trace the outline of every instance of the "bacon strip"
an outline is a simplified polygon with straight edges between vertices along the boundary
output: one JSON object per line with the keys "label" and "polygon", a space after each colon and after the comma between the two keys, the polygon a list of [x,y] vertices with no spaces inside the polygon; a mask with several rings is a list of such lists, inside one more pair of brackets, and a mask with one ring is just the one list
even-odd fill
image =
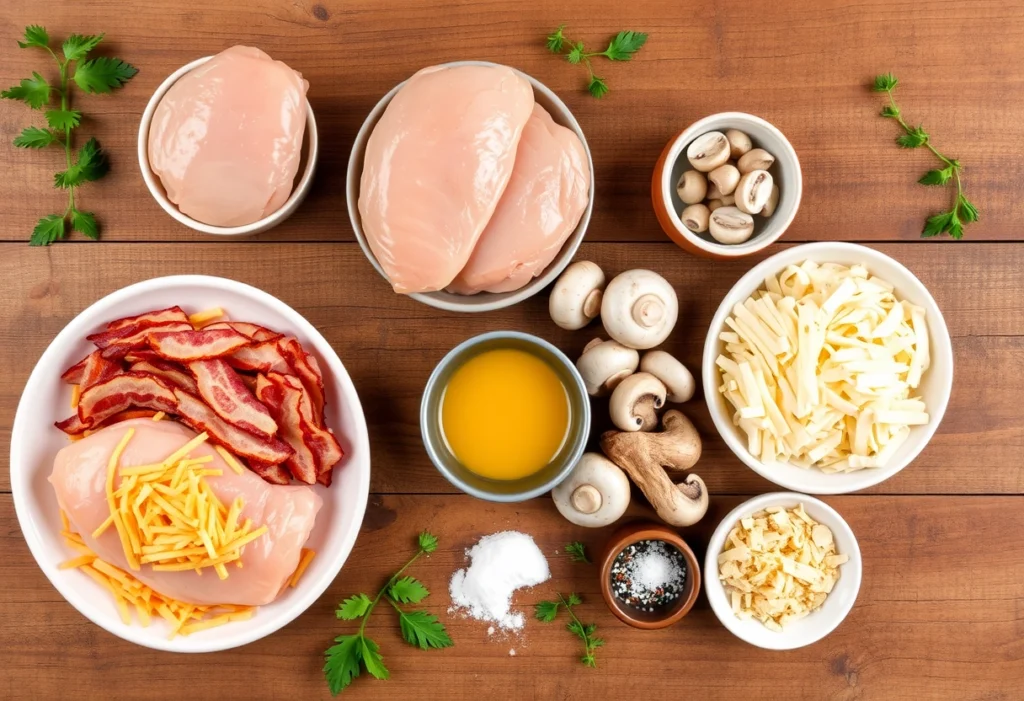
{"label": "bacon strip", "polygon": [[234,426],[269,439],[278,431],[278,427],[267,408],[256,399],[233,368],[224,359],[199,360],[188,363],[188,367],[196,379],[200,395],[213,410],[223,419]]}
{"label": "bacon strip", "polygon": [[157,329],[164,331],[188,330],[193,328],[190,323],[177,321],[149,321],[145,320],[133,324],[89,335],[87,339],[101,349],[105,349],[109,346],[126,346],[130,348],[143,348],[146,344],[146,338],[149,332]]}
{"label": "bacon strip", "polygon": [[263,342],[275,340],[283,338],[283,334],[278,333],[264,327],[248,322],[226,321],[219,321],[203,327],[205,329],[233,329],[245,335],[258,342]]}
{"label": "bacon strip", "polygon": [[262,463],[256,460],[248,460],[248,465],[251,470],[270,484],[287,485],[291,482],[291,476],[289,472],[283,464],[272,464]]}
{"label": "bacon strip", "polygon": [[179,306],[174,306],[169,308],[147,312],[140,315],[123,318],[109,322],[106,326],[106,330],[110,331],[141,322],[152,322],[157,323],[178,321],[181,322],[188,322],[188,316]]}
{"label": "bacon strip", "polygon": [[291,371],[291,366],[282,354],[277,341],[273,340],[266,342],[262,342],[240,348],[227,357],[228,364],[237,369],[245,371],[264,372],[277,372],[286,373]]}
{"label": "bacon strip", "polygon": [[267,377],[272,381],[283,382],[302,393],[302,400],[300,404],[300,414],[308,426],[309,438],[307,442],[317,458],[318,476],[324,473],[329,473],[345,454],[333,433],[314,420],[311,400],[299,379],[291,375],[281,375],[271,374]]}
{"label": "bacon strip", "polygon": [[123,369],[119,363],[104,358],[101,351],[97,350],[91,353],[66,371],[61,377],[68,383],[80,385],[83,391],[120,373]]}
{"label": "bacon strip", "polygon": [[55,424],[60,429],[68,433],[80,433],[89,428],[93,428],[114,415],[132,408],[147,408],[171,413],[176,411],[177,402],[173,393],[160,379],[144,373],[128,372],[114,377],[91,387],[82,393],[79,403],[77,414]]}
{"label": "bacon strip", "polygon": [[308,425],[302,418],[300,407],[302,400],[302,392],[287,383],[261,375],[257,379],[257,395],[268,407],[280,426],[281,436],[293,450],[294,454],[285,464],[296,479],[307,484],[315,484],[317,476],[317,467],[316,456],[310,445],[311,434]]}
{"label": "bacon strip", "polygon": [[224,421],[198,397],[180,389],[175,389],[174,394],[178,403],[176,413],[183,423],[200,432],[206,431],[214,442],[223,446],[235,454],[246,459],[268,464],[279,464],[290,458],[293,452],[288,445],[275,438],[268,439],[255,436]]}
{"label": "bacon strip", "polygon": [[306,353],[297,339],[290,337],[278,342],[282,354],[289,364],[293,374],[299,377],[312,402],[315,423],[319,425],[323,420],[325,402],[323,381],[320,376],[309,360],[310,356]]}
{"label": "bacon strip", "polygon": [[199,394],[199,388],[193,376],[184,370],[178,365],[169,361],[165,361],[154,354],[152,358],[142,359],[133,362],[130,369],[135,372],[143,372],[154,375],[167,381],[171,386],[180,388],[195,394]]}
{"label": "bacon strip", "polygon": [[251,343],[251,339],[232,329],[206,329],[197,330],[186,330],[166,332],[153,332],[148,335],[148,342],[151,348],[164,359],[185,362],[214,358],[230,354],[238,349]]}

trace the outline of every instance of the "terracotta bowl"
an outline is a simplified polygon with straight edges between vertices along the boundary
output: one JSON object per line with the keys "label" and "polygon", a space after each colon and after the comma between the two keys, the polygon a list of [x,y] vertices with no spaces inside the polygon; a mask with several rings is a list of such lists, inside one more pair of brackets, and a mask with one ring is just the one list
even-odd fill
{"label": "terracotta bowl", "polygon": [[[600,583],[602,594],[608,607],[620,620],[633,627],[649,630],[663,628],[674,624],[686,615],[694,605],[701,587],[700,565],[690,547],[674,530],[663,525],[651,522],[640,522],[627,525],[617,531],[606,545],[601,557]],[[687,573],[683,594],[670,608],[653,612],[642,612],[625,604],[611,591],[611,571],[614,560],[628,546],[644,540],[660,540],[676,548],[683,556],[687,566]]]}

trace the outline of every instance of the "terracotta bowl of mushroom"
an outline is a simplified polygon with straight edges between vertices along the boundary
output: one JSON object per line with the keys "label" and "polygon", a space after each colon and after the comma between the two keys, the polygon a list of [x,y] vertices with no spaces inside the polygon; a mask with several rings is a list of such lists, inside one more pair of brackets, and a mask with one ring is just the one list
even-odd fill
{"label": "terracotta bowl of mushroom", "polygon": [[763,119],[746,113],[727,112],[708,116],[692,124],[668,142],[656,164],[652,180],[652,202],[659,222],[670,239],[689,252],[711,258],[728,259],[754,254],[780,238],[792,222],[798,210],[802,194],[802,174],[797,154],[781,131]]}

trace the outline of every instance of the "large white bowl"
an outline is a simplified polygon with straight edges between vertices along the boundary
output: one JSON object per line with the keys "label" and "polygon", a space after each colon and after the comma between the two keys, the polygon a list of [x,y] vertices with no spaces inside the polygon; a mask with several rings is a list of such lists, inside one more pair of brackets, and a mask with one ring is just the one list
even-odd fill
{"label": "large white bowl", "polygon": [[[704,587],[712,610],[726,628],[740,639],[762,648],[777,650],[787,650],[809,645],[827,636],[844,620],[855,603],[862,580],[862,559],[858,543],[849,525],[834,509],[816,498],[794,493],[769,493],[751,499],[739,505],[726,516],[714,531],[706,552],[704,567]],[[733,613],[728,595],[718,575],[718,555],[722,552],[727,536],[740,519],[773,506],[793,508],[802,503],[808,515],[831,530],[835,539],[837,553],[849,555],[849,561],[839,567],[839,579],[821,607],[804,618],[790,624],[781,632],[769,630],[757,619],[742,620]]]}
{"label": "large white bowl", "polygon": [[[39,566],[64,598],[93,622],[121,638],[150,648],[180,652],[209,652],[241,646],[271,634],[297,617],[325,591],[345,562],[355,542],[365,511],[370,483],[370,461],[367,428],[357,393],[340,359],[319,332],[295,310],[269,294],[236,281],[209,276],[174,276],[148,280],[116,291],[84,310],[60,332],[39,360],[29,378],[19,404],[13,426],[10,467],[14,503],[23,534]],[[47,481],[56,452],[68,444],[66,436],[52,425],[70,413],[70,386],[60,381],[61,372],[95,348],[84,338],[110,320],[174,305],[194,311],[220,306],[235,320],[251,321],[295,336],[316,357],[324,371],[328,426],[337,434],[345,452],[330,489],[314,486],[325,500],[307,545],[318,553],[295,589],[287,589],[274,603],[260,607],[253,618],[170,640],[165,622],[156,618],[149,627],[122,624],[111,594],[79,570],[58,570],[59,563],[75,555],[61,539],[59,510],[53,488]]]}
{"label": "large white bowl", "polygon": [[[462,295],[444,291],[412,293],[407,296],[433,307],[454,312],[485,312],[512,306],[536,294],[556,279],[572,259],[583,240],[591,217],[595,193],[594,168],[589,147],[583,131],[567,106],[552,90],[531,76],[517,70],[524,79],[529,81],[533,89],[535,102],[548,111],[555,123],[570,129],[578,136],[586,153],[590,172],[589,201],[576,227],[565,242],[558,254],[543,271],[518,290],[500,293],[483,292],[473,295]],[[407,81],[403,81],[390,90],[372,109],[357,134],[350,155],[347,172],[346,193],[349,218],[356,238],[366,257],[381,276],[387,281],[387,276],[371,249],[363,231],[358,206],[359,191],[366,146],[370,136],[391,101]],[[446,66],[477,65],[492,66],[500,64],[483,61],[458,61],[442,64]]]}
{"label": "large white bowl", "polygon": [[[943,418],[951,392],[953,377],[953,353],[949,333],[940,309],[926,287],[905,267],[889,256],[868,247],[842,242],[821,242],[792,247],[773,256],[754,267],[736,283],[723,300],[710,325],[704,346],[702,371],[705,399],[716,428],[728,446],[746,465],[765,478],[787,489],[816,494],[838,494],[856,491],[878,484],[900,471],[915,459],[931,439]],[[909,436],[886,466],[845,473],[827,474],[816,469],[808,469],[781,462],[765,463],[748,451],[745,433],[732,422],[733,410],[718,389],[721,377],[715,361],[724,348],[718,335],[725,329],[725,322],[735,305],[744,301],[763,286],[766,276],[777,274],[790,264],[799,264],[809,259],[818,263],[863,264],[870,272],[894,285],[897,297],[925,309],[930,343],[931,366],[924,374],[917,392],[924,400],[931,419],[927,425],[911,427]]]}

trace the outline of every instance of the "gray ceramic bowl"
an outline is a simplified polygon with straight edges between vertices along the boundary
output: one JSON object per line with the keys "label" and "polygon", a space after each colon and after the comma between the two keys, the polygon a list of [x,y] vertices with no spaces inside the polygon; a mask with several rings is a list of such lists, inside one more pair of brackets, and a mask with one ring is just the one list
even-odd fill
{"label": "gray ceramic bowl", "polygon": [[[535,102],[548,111],[555,122],[572,130],[579,138],[585,150],[590,171],[590,199],[575,229],[563,245],[561,251],[541,273],[520,289],[503,293],[484,292],[473,295],[461,295],[442,291],[426,293],[413,293],[408,296],[432,307],[457,312],[484,312],[511,306],[536,294],[556,279],[572,259],[583,239],[591,217],[594,195],[594,168],[589,147],[581,128],[569,109],[555,93],[530,75],[519,73],[532,84]],[[356,136],[348,163],[346,193],[349,218],[357,240],[367,258],[381,276],[387,280],[387,276],[371,250],[363,232],[358,207],[359,190],[366,145],[370,135],[390,102],[407,81],[403,81],[386,94],[370,112]],[[441,65],[449,66],[472,65],[500,65],[484,61],[457,61]]]}
{"label": "gray ceramic bowl", "polygon": [[[523,501],[544,494],[566,478],[583,453],[589,436],[590,422],[590,403],[583,381],[573,363],[553,345],[533,335],[511,331],[497,331],[476,336],[465,341],[448,353],[435,368],[428,381],[421,401],[420,422],[423,442],[431,461],[446,479],[465,493],[488,501],[507,502]],[[453,372],[471,358],[483,352],[501,348],[521,349],[546,360],[556,372],[566,388],[570,403],[570,433],[561,450],[547,466],[535,474],[519,480],[499,481],[481,477],[463,467],[448,448],[441,428],[440,409],[444,391]]]}

